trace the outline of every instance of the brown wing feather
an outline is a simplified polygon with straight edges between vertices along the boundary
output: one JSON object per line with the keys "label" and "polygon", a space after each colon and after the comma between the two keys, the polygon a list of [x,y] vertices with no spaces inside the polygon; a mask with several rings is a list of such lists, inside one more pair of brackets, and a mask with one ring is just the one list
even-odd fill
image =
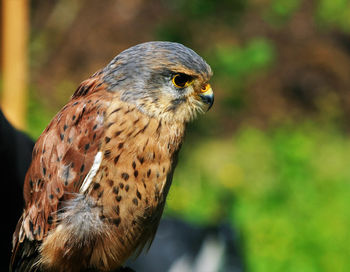
{"label": "brown wing feather", "polygon": [[106,91],[100,79],[100,72],[82,83],[72,97],[70,101],[54,118],[39,138],[33,150],[31,165],[26,175],[24,186],[24,197],[26,205],[13,239],[13,249],[12,263],[18,253],[16,249],[21,248],[17,245],[26,240],[31,240],[41,241],[50,229],[54,228],[56,224],[57,213],[61,207],[62,202],[72,197],[79,189],[84,179],[91,167],[99,146],[100,140],[104,130],[103,122],[105,113],[112,98],[112,94]]}

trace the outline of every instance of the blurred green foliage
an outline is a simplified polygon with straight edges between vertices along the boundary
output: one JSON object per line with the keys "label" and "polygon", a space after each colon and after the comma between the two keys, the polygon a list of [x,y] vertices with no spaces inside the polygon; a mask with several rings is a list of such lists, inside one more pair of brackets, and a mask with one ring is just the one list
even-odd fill
{"label": "blurred green foliage", "polygon": [[213,60],[213,69],[219,71],[220,71],[220,75],[225,75],[230,77],[236,80],[241,77],[243,77],[251,74],[262,68],[266,68],[272,61],[274,57],[274,51],[273,46],[269,40],[262,38],[255,38],[242,47],[234,46],[217,45],[217,47],[214,52],[213,56],[209,56],[210,59]]}
{"label": "blurred green foliage", "polygon": [[306,122],[301,126],[290,125],[265,131],[250,127],[241,128],[236,134],[226,139],[209,139],[194,146],[185,145],[180,157],[180,161],[167,202],[167,213],[182,216],[191,221],[205,223],[216,223],[230,219],[233,225],[237,226],[244,242],[247,271],[345,271],[350,265],[349,250],[350,206],[350,169],[348,163],[350,159],[350,139],[334,128],[321,128],[310,122]]}
{"label": "blurred green foliage", "polygon": [[301,0],[272,0],[271,3],[268,7],[267,11],[265,15],[265,18],[273,25],[279,26],[287,21],[288,21],[295,11],[299,8]]}
{"label": "blurred green foliage", "polygon": [[349,19],[350,13],[350,2],[347,0],[319,0],[319,5],[317,10],[316,17],[321,24],[327,27],[338,28],[349,33],[350,29],[350,23]]}
{"label": "blurred green foliage", "polygon": [[38,97],[36,91],[32,89],[29,93],[28,106],[27,104],[28,110],[27,108],[29,115],[28,113],[27,119],[28,127],[26,132],[33,138],[31,139],[37,139],[48,124],[55,113],[48,108],[45,104],[43,100]]}

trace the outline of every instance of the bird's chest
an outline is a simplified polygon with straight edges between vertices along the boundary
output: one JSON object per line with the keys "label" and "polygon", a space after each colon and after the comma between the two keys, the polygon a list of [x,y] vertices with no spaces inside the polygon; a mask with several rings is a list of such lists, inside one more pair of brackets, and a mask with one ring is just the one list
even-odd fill
{"label": "bird's chest", "polygon": [[[110,232],[108,237],[113,237],[104,243],[104,248],[109,247],[111,252],[115,251],[120,260],[127,258],[135,249],[143,247],[153,237],[162,214],[166,196],[170,186],[173,172],[176,162],[176,155],[180,145],[182,135],[176,132],[176,136],[169,132],[169,128],[157,120],[142,117],[136,113],[132,114],[131,109],[121,109],[117,108],[110,112],[106,122],[107,129],[100,148],[101,163],[86,192],[94,200],[99,208],[99,216]],[[128,119],[118,118],[121,112],[129,115]]]}

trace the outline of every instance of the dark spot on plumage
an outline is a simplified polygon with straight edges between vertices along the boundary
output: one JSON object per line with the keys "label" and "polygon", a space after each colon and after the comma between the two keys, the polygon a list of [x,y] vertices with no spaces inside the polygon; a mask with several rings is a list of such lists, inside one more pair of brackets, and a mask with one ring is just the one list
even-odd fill
{"label": "dark spot on plumage", "polygon": [[[86,109],[85,104],[82,110],[79,114],[77,119],[74,124],[76,126],[81,120],[84,114]],[[74,119],[73,120],[74,122]]]}
{"label": "dark spot on plumage", "polygon": [[55,197],[54,196],[53,194],[50,194],[49,197],[51,200]]}
{"label": "dark spot on plumage", "polygon": [[110,115],[119,111],[120,109],[121,111],[121,108],[117,108],[113,110],[110,114]]}
{"label": "dark spot on plumage", "polygon": [[74,164],[75,165],[73,161],[71,164],[71,168],[74,168]]}
{"label": "dark spot on plumage", "polygon": [[97,196],[99,198],[101,198],[104,192],[103,190],[99,192]]}
{"label": "dark spot on plumage", "polygon": [[134,125],[138,123],[140,119],[139,118],[137,119],[133,122]]}
{"label": "dark spot on plumage", "polygon": [[85,166],[86,165],[82,164],[80,170],[80,172],[83,172],[85,167]]}
{"label": "dark spot on plumage", "polygon": [[68,143],[72,143],[72,138],[70,136],[68,139]]}
{"label": "dark spot on plumage", "polygon": [[141,157],[137,156],[137,158],[141,165],[142,163],[143,165],[144,159],[144,157]]}
{"label": "dark spot on plumage", "polygon": [[111,122],[107,124],[107,128],[111,127],[114,123],[115,122]]}
{"label": "dark spot on plumage", "polygon": [[30,188],[33,189],[33,185],[34,185],[32,180],[30,178],[29,182]]}
{"label": "dark spot on plumage", "polygon": [[42,170],[43,170],[43,174],[45,177],[46,173],[46,168],[44,166]]}
{"label": "dark spot on plumage", "polygon": [[125,114],[127,114],[135,110],[133,109],[135,108],[130,108],[132,109],[127,109],[125,112]]}
{"label": "dark spot on plumage", "polygon": [[106,219],[106,216],[103,214],[102,213],[99,217],[101,221],[102,219],[102,221]]}
{"label": "dark spot on plumage", "polygon": [[124,130],[120,130],[120,131],[115,132],[115,134],[114,134],[116,137],[120,135],[123,131]]}
{"label": "dark spot on plumage", "polygon": [[88,129],[85,129],[85,135],[89,134],[88,133]]}
{"label": "dark spot on plumage", "polygon": [[72,120],[73,121],[76,119],[76,115],[73,115]]}
{"label": "dark spot on plumage", "polygon": [[91,99],[87,101],[87,103],[91,103]]}
{"label": "dark spot on plumage", "polygon": [[163,167],[163,173],[165,173],[165,167]]}
{"label": "dark spot on plumage", "polygon": [[147,172],[147,177],[150,177],[151,173],[151,169],[150,168]]}
{"label": "dark spot on plumage", "polygon": [[73,102],[73,106],[75,106],[75,105],[79,104],[79,102],[75,102],[74,104]]}
{"label": "dark spot on plumage", "polygon": [[143,150],[144,152],[146,147],[147,147],[149,140],[150,139],[147,139],[145,145],[143,146]]}
{"label": "dark spot on plumage", "polygon": [[133,198],[132,202],[137,206],[138,205],[138,201],[137,198]]}
{"label": "dark spot on plumage", "polygon": [[46,150],[45,151],[45,147],[42,151],[42,154],[44,154]]}
{"label": "dark spot on plumage", "polygon": [[67,131],[65,130],[69,127],[65,124],[63,128],[64,131]]}
{"label": "dark spot on plumage", "polygon": [[149,201],[147,197],[146,196],[145,202],[147,206],[149,203]]}
{"label": "dark spot on plumage", "polygon": [[51,172],[48,177],[50,180],[52,176]]}
{"label": "dark spot on plumage", "polygon": [[135,134],[135,136],[136,136],[141,133],[141,134],[145,132],[145,131],[149,125],[149,121],[142,129]]}
{"label": "dark spot on plumage", "polygon": [[135,221],[137,220],[132,220],[132,225],[135,226],[137,222]]}
{"label": "dark spot on plumage", "polygon": [[93,190],[96,190],[100,188],[100,183],[96,183],[96,181],[93,185]]}
{"label": "dark spot on plumage", "polygon": [[142,180],[144,188],[146,189],[147,188],[146,184],[144,180]]}
{"label": "dark spot on plumage", "polygon": [[68,186],[68,182],[67,179],[64,183],[65,186]]}
{"label": "dark spot on plumage", "polygon": [[60,135],[60,139],[63,140],[64,140],[64,134],[61,133]]}
{"label": "dark spot on plumage", "polygon": [[97,124],[96,124],[93,126],[93,130],[96,130],[97,126]]}
{"label": "dark spot on plumage", "polygon": [[140,192],[137,190],[136,191],[136,195],[139,200],[141,200],[142,197]]}
{"label": "dark spot on plumage", "polygon": [[96,134],[95,132],[93,136],[93,142],[95,140],[97,135]]}
{"label": "dark spot on plumage", "polygon": [[106,150],[104,153],[105,158],[109,158],[111,154],[111,150]]}
{"label": "dark spot on plumage", "polygon": [[120,242],[123,246],[125,246],[125,242],[123,238],[119,236],[118,237],[118,238]]}
{"label": "dark spot on plumage", "polygon": [[136,169],[134,172],[134,177],[136,178],[138,175],[138,171]]}
{"label": "dark spot on plumage", "polygon": [[58,186],[56,189],[57,194],[58,193],[60,193],[60,188]]}
{"label": "dark spot on plumage", "polygon": [[114,163],[116,164],[118,161],[120,157],[120,154],[118,155],[114,158]]}
{"label": "dark spot on plumage", "polygon": [[29,227],[31,232],[34,233],[34,225],[32,221],[30,219],[29,222]]}
{"label": "dark spot on plumage", "polygon": [[155,152],[153,152],[153,160],[154,160],[156,156]]}
{"label": "dark spot on plumage", "polygon": [[90,144],[88,142],[86,145],[85,143],[84,150],[86,151],[90,148]]}
{"label": "dark spot on plumage", "polygon": [[53,222],[53,218],[50,214],[47,219],[47,222],[50,226]]}
{"label": "dark spot on plumage", "polygon": [[119,202],[121,201],[122,197],[118,195],[117,197],[116,195],[116,201]]}
{"label": "dark spot on plumage", "polygon": [[159,172],[157,172],[156,176],[158,179],[160,175]]}
{"label": "dark spot on plumage", "polygon": [[119,149],[123,148],[124,144],[125,143],[119,143],[118,145],[118,149]]}
{"label": "dark spot on plumage", "polygon": [[41,231],[41,226],[39,225],[37,230],[37,234],[40,235]]}
{"label": "dark spot on plumage", "polygon": [[114,194],[118,194],[119,192],[119,187],[115,187],[117,186],[113,187],[113,192]]}
{"label": "dark spot on plumage", "polygon": [[124,172],[121,174],[121,176],[126,182],[129,178],[129,174]]}
{"label": "dark spot on plumage", "polygon": [[134,169],[136,168],[136,164],[134,160],[132,163],[133,170]]}
{"label": "dark spot on plumage", "polygon": [[125,191],[128,192],[129,188],[129,185],[126,185],[125,187]]}
{"label": "dark spot on plumage", "polygon": [[156,130],[156,132],[159,136],[161,130],[162,124],[162,120],[160,120],[158,124],[158,126]]}
{"label": "dark spot on plumage", "polygon": [[111,179],[109,179],[106,181],[109,186],[112,187],[114,185],[114,181]]}
{"label": "dark spot on plumage", "polygon": [[124,188],[124,184],[121,182],[120,181],[119,186],[122,190]]}
{"label": "dark spot on plumage", "polygon": [[120,208],[118,204],[115,208],[115,212],[119,217],[120,213]]}
{"label": "dark spot on plumage", "polygon": [[105,139],[105,143],[109,143],[111,139],[111,138],[106,136]]}

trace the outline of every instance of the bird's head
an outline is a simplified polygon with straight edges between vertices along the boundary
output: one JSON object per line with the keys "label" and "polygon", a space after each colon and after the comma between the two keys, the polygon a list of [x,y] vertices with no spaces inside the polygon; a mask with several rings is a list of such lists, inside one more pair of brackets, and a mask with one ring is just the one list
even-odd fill
{"label": "bird's head", "polygon": [[121,99],[126,102],[135,104],[140,111],[152,117],[159,118],[169,121],[183,122],[187,122],[194,118],[198,112],[204,112],[210,109],[214,99],[212,90],[209,82],[212,72],[210,66],[197,54],[192,50],[179,43],[167,42],[147,42],[132,47],[122,52],[109,63],[103,70],[104,80],[107,84],[109,91],[117,91],[121,93]]}

